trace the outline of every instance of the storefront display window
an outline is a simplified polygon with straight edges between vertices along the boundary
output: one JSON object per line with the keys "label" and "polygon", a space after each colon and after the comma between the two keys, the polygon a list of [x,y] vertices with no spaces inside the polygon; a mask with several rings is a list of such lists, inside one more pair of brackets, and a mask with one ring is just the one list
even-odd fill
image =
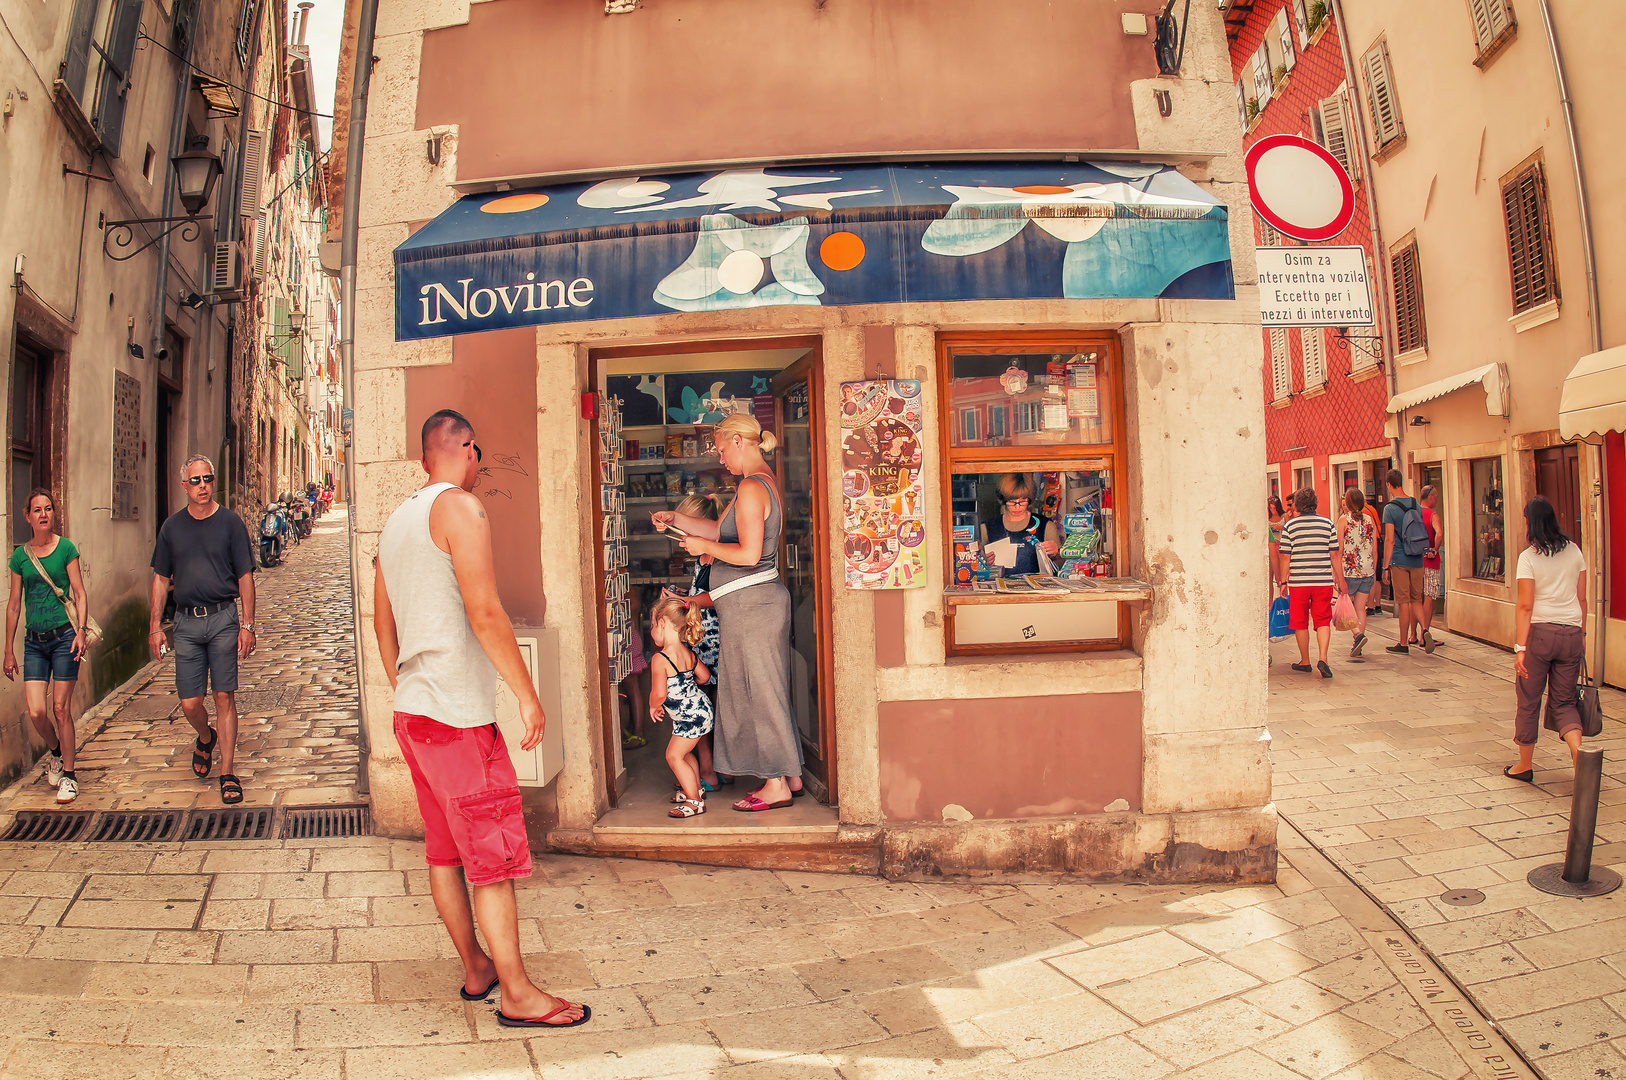
{"label": "storefront display window", "polygon": [[1475,578],[1499,581],[1504,580],[1504,491],[1502,458],[1496,457],[1469,461],[1473,499],[1473,541],[1474,545],[1473,574]]}
{"label": "storefront display window", "polygon": [[[948,536],[949,653],[1045,651],[1122,647],[1128,624],[1114,590],[1132,588],[1122,564],[1123,522],[1117,487],[1122,471],[1118,410],[1121,383],[1116,339],[1103,335],[1013,337],[956,336],[940,338],[944,416],[948,448],[944,505]],[[965,422],[968,414],[987,418],[978,429]],[[1013,606],[996,615],[988,605],[1006,601]],[[1004,637],[996,624],[1010,620],[1012,633]]]}

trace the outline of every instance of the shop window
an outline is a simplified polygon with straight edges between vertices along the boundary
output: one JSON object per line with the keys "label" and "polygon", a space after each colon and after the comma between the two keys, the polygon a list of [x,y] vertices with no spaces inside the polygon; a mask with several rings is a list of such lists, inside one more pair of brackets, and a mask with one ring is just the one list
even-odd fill
{"label": "shop window", "polygon": [[[1116,338],[1106,335],[1000,338],[977,335],[940,338],[943,413],[948,460],[944,480],[950,587],[979,589],[989,604],[950,602],[946,644],[950,654],[1093,650],[1122,648],[1128,641],[1128,609],[1113,593],[1123,589],[1123,518],[1116,485],[1123,469],[1120,420],[1121,382]],[[1075,599],[1051,602],[1033,590],[1029,575],[1076,583],[1069,592],[1053,581],[1050,589]],[[988,438],[980,442],[966,419],[987,413]],[[1002,606],[1005,593],[1027,592]],[[1103,589],[1100,600],[1087,602],[1090,592]],[[1015,621],[1007,632],[1000,629],[1001,621]]]}
{"label": "shop window", "polygon": [[1469,462],[1470,482],[1473,500],[1473,577],[1486,580],[1504,581],[1504,491],[1502,458],[1473,459]]}
{"label": "shop window", "polygon": [[1547,196],[1542,163],[1537,161],[1504,182],[1502,195],[1509,256],[1513,310],[1516,314],[1558,299],[1559,294],[1555,275]]}
{"label": "shop window", "polygon": [[1416,243],[1412,240],[1405,243],[1391,254],[1391,276],[1393,285],[1396,315],[1397,351],[1402,354],[1427,348],[1427,339],[1420,268]]}

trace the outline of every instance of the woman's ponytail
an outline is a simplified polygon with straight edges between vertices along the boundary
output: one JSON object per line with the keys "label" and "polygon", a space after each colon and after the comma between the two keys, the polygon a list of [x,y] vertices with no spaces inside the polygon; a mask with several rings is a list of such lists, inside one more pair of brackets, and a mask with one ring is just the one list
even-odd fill
{"label": "woman's ponytail", "polygon": [[760,437],[760,450],[765,454],[773,452],[778,447],[778,440],[775,434],[770,431],[763,431]]}

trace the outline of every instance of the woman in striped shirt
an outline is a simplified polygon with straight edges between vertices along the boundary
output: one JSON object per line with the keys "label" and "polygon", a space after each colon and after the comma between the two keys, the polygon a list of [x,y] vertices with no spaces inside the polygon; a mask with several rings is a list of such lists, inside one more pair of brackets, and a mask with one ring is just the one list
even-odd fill
{"label": "woman in striped shirt", "polygon": [[1294,630],[1300,653],[1300,661],[1292,665],[1294,671],[1311,672],[1308,648],[1309,629],[1313,622],[1317,637],[1319,661],[1316,667],[1323,679],[1331,679],[1332,672],[1327,660],[1331,631],[1334,591],[1346,588],[1340,559],[1337,533],[1331,520],[1318,514],[1318,498],[1313,488],[1303,488],[1293,495],[1297,515],[1283,525],[1279,542],[1279,556],[1281,561],[1282,591],[1290,600],[1290,627]]}

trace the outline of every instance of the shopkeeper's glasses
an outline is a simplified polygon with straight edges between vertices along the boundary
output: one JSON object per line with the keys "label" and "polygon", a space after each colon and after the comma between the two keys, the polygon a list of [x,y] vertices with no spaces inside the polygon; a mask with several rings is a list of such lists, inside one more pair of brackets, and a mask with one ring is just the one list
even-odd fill
{"label": "shopkeeper's glasses", "polygon": [[196,486],[200,484],[212,484],[215,480],[215,474],[203,474],[198,476],[185,478],[185,483],[192,486]]}
{"label": "shopkeeper's glasses", "polygon": [[1008,507],[1026,507],[1030,505],[1031,500],[1028,498],[1012,498],[1003,500],[1004,505]]}
{"label": "shopkeeper's glasses", "polygon": [[479,445],[471,441],[461,445],[466,447],[472,445],[475,451],[476,455],[477,464],[482,461],[482,453]]}

